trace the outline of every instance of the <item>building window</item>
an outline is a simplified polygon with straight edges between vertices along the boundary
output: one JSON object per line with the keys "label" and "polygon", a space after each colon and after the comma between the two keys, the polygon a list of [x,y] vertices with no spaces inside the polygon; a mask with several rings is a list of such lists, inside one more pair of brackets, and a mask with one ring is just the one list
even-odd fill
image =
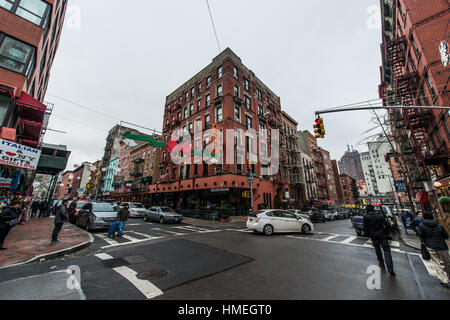
{"label": "building window", "polygon": [[414,48],[417,59],[420,60],[421,54],[416,42],[412,33],[411,32],[410,39],[410,40]]}
{"label": "building window", "polygon": [[200,94],[201,92],[201,83],[198,83],[197,88],[197,93]]}
{"label": "building window", "polygon": [[222,95],[222,85],[219,85],[217,88],[217,97],[221,97]]}
{"label": "building window", "polygon": [[246,116],[246,129],[248,130],[252,128],[252,118],[248,116]]}
{"label": "building window", "polygon": [[428,85],[430,91],[432,95],[432,101],[434,101],[436,97],[436,93],[433,86],[428,74],[428,72],[426,72],[426,75],[425,73],[424,77]]}
{"label": "building window", "polygon": [[235,97],[239,97],[239,87],[235,85],[234,88],[234,95]]}
{"label": "building window", "polygon": [[218,78],[221,78],[222,76],[222,66],[220,66],[219,68],[218,66],[217,73]]}
{"label": "building window", "polygon": [[206,79],[206,87],[209,88],[211,84],[211,76],[208,76]]}
{"label": "building window", "polygon": [[197,111],[200,111],[201,107],[201,100],[198,100],[197,103]]}
{"label": "building window", "polygon": [[35,53],[35,49],[31,46],[22,42],[0,33],[0,67],[28,76],[29,76],[31,72],[34,65]]}
{"label": "building window", "polygon": [[185,107],[183,115],[183,119],[186,119],[187,117],[187,113],[188,109],[186,108]]}
{"label": "building window", "polygon": [[194,106],[192,103],[190,106],[190,116],[192,116],[194,112]]}
{"label": "building window", "polygon": [[264,114],[264,108],[262,106],[258,105],[258,114],[261,116],[265,115]]}
{"label": "building window", "polygon": [[257,98],[260,100],[262,100],[262,93],[257,87]]}
{"label": "building window", "polygon": [[223,120],[222,109],[222,107],[218,107],[216,111],[216,117],[217,121],[215,122],[219,122]]}
{"label": "building window", "polygon": [[2,7],[14,14],[23,18],[26,20],[43,28],[48,28],[50,16],[51,8],[49,4],[44,1],[40,0],[0,0],[0,7]]}
{"label": "building window", "polygon": [[250,110],[251,108],[251,102],[250,98],[244,95],[244,100],[246,108]]}
{"label": "building window", "polygon": [[235,118],[236,121],[241,122],[241,116],[240,112],[241,114],[240,108],[235,106],[234,110]]}
{"label": "building window", "polygon": [[236,66],[234,66],[233,73],[235,78],[237,79],[238,77],[238,70]]}
{"label": "building window", "polygon": [[189,123],[189,133],[192,134],[193,134],[193,123],[191,123],[193,122]]}
{"label": "building window", "polygon": [[185,101],[186,103],[189,99],[189,94],[187,91],[185,94]]}
{"label": "building window", "polygon": [[250,86],[249,81],[248,79],[244,78],[244,88],[248,91],[250,90]]}
{"label": "building window", "polygon": [[207,129],[209,125],[210,121],[210,116],[208,113],[205,117],[205,128]]}
{"label": "building window", "polygon": [[195,88],[193,88],[195,87],[191,88],[191,98],[193,98],[195,93]]}
{"label": "building window", "polygon": [[206,95],[206,106],[209,107],[210,105],[210,95],[208,95],[210,94]]}

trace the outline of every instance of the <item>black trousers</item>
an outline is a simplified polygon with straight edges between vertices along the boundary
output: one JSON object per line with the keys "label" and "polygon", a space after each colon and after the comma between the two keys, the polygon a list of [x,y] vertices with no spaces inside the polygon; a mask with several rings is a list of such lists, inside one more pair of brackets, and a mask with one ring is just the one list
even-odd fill
{"label": "black trousers", "polygon": [[11,227],[7,227],[9,228],[0,228],[0,247],[3,247],[4,241],[6,238],[11,229]]}
{"label": "black trousers", "polygon": [[[392,272],[394,271],[392,258],[391,251],[388,239],[386,238],[371,238],[373,245],[375,249],[378,260],[381,264],[382,264],[386,263],[387,269]],[[383,252],[384,254],[384,260],[383,257]]]}
{"label": "black trousers", "polygon": [[64,223],[57,223],[59,224],[55,224],[55,226],[52,236],[52,241],[56,241],[59,233],[60,232],[62,228]]}

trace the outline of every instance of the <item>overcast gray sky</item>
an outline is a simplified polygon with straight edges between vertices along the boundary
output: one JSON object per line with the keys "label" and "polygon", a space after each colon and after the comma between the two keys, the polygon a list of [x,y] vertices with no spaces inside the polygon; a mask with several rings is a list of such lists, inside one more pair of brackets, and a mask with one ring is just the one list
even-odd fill
{"label": "overcast gray sky", "polygon": [[[72,169],[73,164],[101,159],[104,153],[105,139],[110,128],[122,120],[161,130],[165,97],[210,63],[219,52],[205,0],[168,0],[164,1],[142,0],[121,1],[117,0],[71,0],[64,30],[52,70],[46,101],[56,104],[50,123],[50,128],[68,132],[64,134],[47,131],[44,141],[50,143],[65,144],[72,152],[67,169]],[[209,0],[222,50],[229,46],[255,74],[281,98],[282,108],[299,122],[299,129],[312,131],[316,110],[378,98],[381,31],[374,24],[373,6],[379,6],[379,0],[300,0],[269,1],[265,0]],[[369,112],[358,112],[324,115],[327,137],[318,144],[331,152],[332,158],[339,159],[347,148],[347,144],[356,145],[369,125]],[[56,98],[48,94],[56,95],[111,115],[107,117],[88,111]]]}

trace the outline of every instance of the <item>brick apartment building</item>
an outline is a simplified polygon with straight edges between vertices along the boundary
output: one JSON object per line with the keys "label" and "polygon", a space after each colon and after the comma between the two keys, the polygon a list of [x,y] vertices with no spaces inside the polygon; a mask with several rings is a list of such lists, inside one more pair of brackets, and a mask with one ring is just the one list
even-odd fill
{"label": "brick apartment building", "polygon": [[306,136],[308,144],[308,149],[311,156],[315,179],[316,193],[316,198],[312,201],[314,201],[316,205],[328,205],[328,194],[327,181],[325,177],[325,173],[324,169],[323,164],[322,154],[320,153],[316,137],[308,131],[303,131]]}
{"label": "brick apartment building", "polygon": [[73,171],[67,171],[62,175],[62,179],[60,187],[57,195],[57,199],[61,200],[65,198],[81,198],[89,195],[89,192],[86,188],[87,184],[91,181],[91,173],[94,168],[90,162],[84,162]]}
{"label": "brick apartment building", "polygon": [[[442,62],[439,48],[442,41],[449,42],[448,22],[450,18],[450,1],[436,0],[421,1],[411,0],[381,0],[383,27],[382,58],[380,95],[385,105],[422,106],[450,106],[449,85],[450,75]],[[450,128],[448,111],[443,110],[421,109],[406,109],[402,111],[390,111],[391,126],[397,147],[401,168],[407,168],[405,178],[410,190],[409,198],[421,198],[425,192],[424,182],[428,184],[431,191],[435,183],[448,186],[450,179],[449,163],[450,151]],[[434,208],[439,208],[432,191],[427,194],[434,202]],[[448,191],[436,190],[438,194],[448,195]]]}
{"label": "brick apartment building", "polygon": [[[42,102],[46,92],[51,68],[58,46],[63,25],[67,1],[43,0],[30,1],[20,0],[2,0],[0,6],[0,138],[16,142],[33,148],[37,148],[42,139],[45,128],[47,106]],[[0,165],[3,178],[12,177],[18,170],[22,174],[21,189],[24,185],[31,186],[35,171],[4,165]]]}
{"label": "brick apartment building", "polygon": [[334,175],[333,167],[329,152],[319,147],[319,154],[320,154],[326,187],[325,186],[326,194],[326,198],[329,205],[335,205],[339,202],[338,195],[338,190]]}
{"label": "brick apartment building", "polygon": [[356,180],[349,176],[345,174],[340,174],[338,179],[339,183],[339,187],[340,191],[342,204],[359,204],[358,200],[359,196],[358,189],[357,190]]}
{"label": "brick apartment building", "polygon": [[[281,129],[281,107],[280,98],[255,76],[253,72],[243,65],[240,58],[228,48],[221,53],[205,68],[167,97],[164,111],[163,126],[164,140],[168,142],[173,133],[187,133],[194,138],[193,144],[194,154],[179,153],[191,160],[191,164],[174,165],[169,154],[163,151],[161,159],[161,178],[149,187],[154,202],[166,203],[175,207],[188,210],[199,208],[218,210],[223,203],[231,204],[231,214],[247,214],[251,206],[251,202],[242,192],[250,191],[249,176],[254,175],[254,197],[255,209],[264,203],[270,207],[280,205],[287,200],[289,184],[281,169],[278,173],[261,170],[269,167],[249,155],[258,154],[259,148],[256,140],[244,134],[250,128],[260,133],[259,138],[270,138],[271,132],[266,129]],[[195,153],[200,153],[213,142],[213,135],[197,139],[200,134],[213,127],[224,134],[223,147],[217,149],[219,157],[235,159],[233,165],[226,161],[221,165],[213,162],[195,163]],[[234,130],[236,137],[226,140],[226,130]],[[271,157],[271,146],[270,141],[263,145]],[[238,155],[243,155],[243,161],[237,162]],[[280,155],[284,153],[284,148],[280,146]],[[229,144],[234,153],[226,149]]]}
{"label": "brick apartment building", "polygon": [[87,190],[87,193],[91,195],[95,195],[97,188],[97,186],[99,183],[101,175],[101,170],[103,166],[103,164],[102,160],[98,160],[92,164],[92,168],[90,178],[90,183],[92,184],[92,188],[89,190]]}

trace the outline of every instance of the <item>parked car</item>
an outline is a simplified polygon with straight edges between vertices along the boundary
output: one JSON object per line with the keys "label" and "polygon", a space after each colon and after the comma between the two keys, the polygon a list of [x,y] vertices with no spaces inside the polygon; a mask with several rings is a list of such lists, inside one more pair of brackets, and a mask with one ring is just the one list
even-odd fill
{"label": "parked car", "polygon": [[141,203],[124,202],[120,204],[120,207],[124,207],[126,205],[124,204],[129,204],[130,217],[137,217],[142,218],[146,216],[147,210]]}
{"label": "parked car", "polygon": [[[87,202],[77,202],[76,208],[74,209],[71,208],[71,204],[74,202],[72,201],[68,206],[69,222],[73,224],[76,224],[78,212]],[[74,210],[73,212],[71,211]]]}
{"label": "parked car", "polygon": [[[364,215],[366,214],[366,210],[363,210],[363,215],[358,215],[354,216],[352,220],[352,224],[354,228],[357,235],[360,236],[366,236],[363,223]],[[381,210],[383,214],[387,219],[392,228],[395,224],[393,221],[393,215],[389,207],[385,206],[378,206],[374,208],[376,209],[374,210]]]}
{"label": "parked car", "polygon": [[316,223],[320,221],[325,223],[327,220],[325,214],[321,211],[316,210],[312,210],[310,214],[310,218],[313,223]]}
{"label": "parked car", "polygon": [[98,229],[105,229],[109,228],[110,224],[116,220],[117,216],[118,207],[114,207],[111,203],[101,202],[85,203],[82,208],[78,212],[76,223],[76,225],[82,227],[88,231]]}
{"label": "parked car", "polygon": [[306,213],[300,210],[297,210],[292,209],[288,210],[288,211],[296,215],[297,216],[298,216],[305,219],[310,220],[310,216]]}
{"label": "parked car", "polygon": [[144,221],[154,221],[158,222],[162,224],[166,222],[179,223],[183,222],[182,221],[183,216],[181,214],[177,213],[172,209],[169,207],[153,207],[146,211],[144,218]]}
{"label": "parked car", "polygon": [[282,232],[301,232],[304,234],[308,234],[314,231],[314,227],[310,220],[306,219],[286,210],[260,210],[250,214],[247,220],[247,228],[256,232],[264,233],[265,235],[269,236],[275,233]]}
{"label": "parked car", "polygon": [[335,220],[335,217],[330,211],[326,210],[322,210],[323,215],[324,214],[327,221],[331,221]]}

